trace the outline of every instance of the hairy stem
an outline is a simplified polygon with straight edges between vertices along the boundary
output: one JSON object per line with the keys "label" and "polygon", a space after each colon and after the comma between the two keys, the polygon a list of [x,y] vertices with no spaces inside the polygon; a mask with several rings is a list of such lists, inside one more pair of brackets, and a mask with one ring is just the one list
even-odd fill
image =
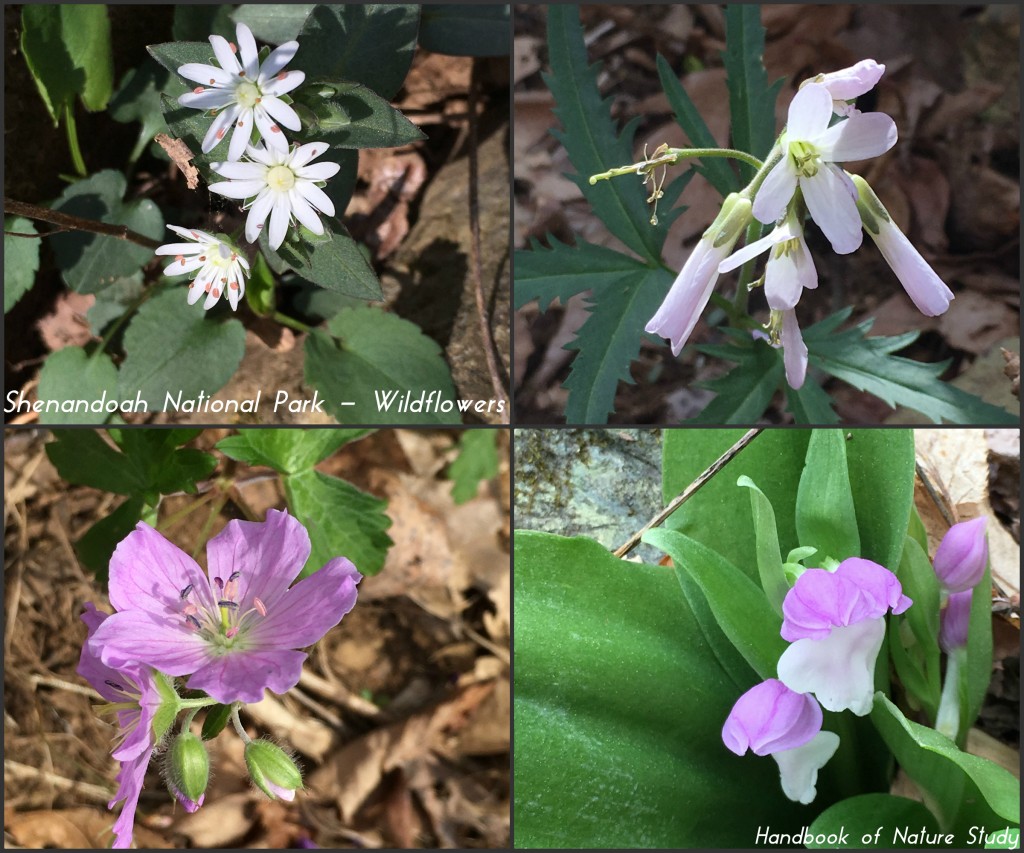
{"label": "hairy stem", "polygon": [[240,703],[235,702],[232,706],[230,719],[235,730],[244,743],[251,743],[252,740],[245,731],[240,720],[239,713]]}

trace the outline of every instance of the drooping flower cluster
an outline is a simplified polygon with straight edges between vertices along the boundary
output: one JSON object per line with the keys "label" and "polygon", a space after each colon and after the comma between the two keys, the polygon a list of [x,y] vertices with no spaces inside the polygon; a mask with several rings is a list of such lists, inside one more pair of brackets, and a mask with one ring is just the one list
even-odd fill
{"label": "drooping flower cluster", "polygon": [[[850,101],[870,90],[882,76],[885,67],[869,59],[837,72],[818,75],[803,83],[789,107],[787,124],[757,176],[745,190],[726,199],[722,211],[737,210],[736,198],[751,202],[744,217],[732,216],[727,236],[722,234],[722,214],[701,238],[646,330],[671,340],[673,353],[678,355],[707,304],[719,274],[734,270],[763,252],[770,254],[762,281],[772,317],[766,327],[772,344],[783,347],[787,382],[797,390],[805,381],[808,355],[794,311],[803,290],[817,287],[817,274],[803,235],[805,217],[811,215],[838,254],[850,254],[861,245],[864,229],[872,238],[919,310],[931,317],[946,311],[953,295],[902,233],[864,179],[845,171],[840,164],[876,157],[888,151],[898,140],[894,121],[883,113],[860,113]],[[775,228],[769,235],[728,255],[752,219]]]}
{"label": "drooping flower cluster", "polygon": [[791,643],[777,663],[778,679],[770,679],[750,689],[736,702],[723,728],[723,741],[730,750],[741,756],[749,746],[758,755],[772,754],[779,765],[783,789],[788,798],[806,804],[815,798],[817,773],[838,749],[839,737],[822,729],[822,707],[835,712],[849,710],[861,717],[872,708],[874,669],[885,631],[885,614],[900,614],[912,605],[893,572],[869,560],[849,557],[833,571],[810,568],[801,573],[783,601],[782,637]]}
{"label": "drooping flower cluster", "polygon": [[[288,513],[270,510],[264,522],[231,521],[207,546],[208,571],[144,522],[119,544],[110,561],[109,598],[116,612],[108,617],[88,605],[84,619],[90,629],[78,670],[104,697],[114,702],[124,742],[113,754],[122,764],[118,795],[110,804],[126,801],[115,827],[117,846],[129,846],[136,804],[150,758],[181,709],[219,703],[231,705],[261,701],[265,689],[284,694],[298,683],[306,653],[299,650],[318,641],[354,607],[361,575],[347,558],[334,558],[314,574],[293,584],[312,551],[307,530]],[[174,765],[168,775],[168,787],[188,811],[202,805],[208,770],[195,748],[202,744],[184,728],[167,752]],[[302,778],[281,768],[290,760],[277,746],[261,740],[250,766],[253,782],[270,796],[291,799]],[[205,700],[181,700],[174,688],[172,677],[187,677],[186,687],[212,697]]]}
{"label": "drooping flower cluster", "polygon": [[[177,68],[179,75],[200,85],[177,99],[182,106],[207,111],[213,117],[202,143],[202,153],[211,153],[231,131],[226,161],[211,163],[211,169],[228,180],[211,184],[208,189],[225,197],[247,201],[246,241],[255,243],[269,216],[268,244],[272,250],[280,248],[290,228],[297,222],[319,236],[325,231],[318,214],[335,216],[335,205],[321,187],[341,169],[339,163],[310,163],[328,150],[328,143],[312,142],[291,148],[282,128],[295,132],[302,131],[301,117],[289,104],[288,94],[305,82],[304,71],[284,69],[297,53],[299,44],[294,40],[278,46],[261,62],[253,34],[245,24],[236,24],[237,45],[215,34],[208,37],[218,64],[188,63]],[[198,252],[185,244],[168,244],[157,249],[157,254],[175,255],[178,259],[164,270],[166,275],[182,275],[200,270],[189,287],[189,305],[206,293],[204,309],[208,310],[226,293],[233,311],[244,292],[248,263],[226,237],[169,226],[172,230],[201,244]],[[184,261],[183,256],[202,253],[202,258]]]}

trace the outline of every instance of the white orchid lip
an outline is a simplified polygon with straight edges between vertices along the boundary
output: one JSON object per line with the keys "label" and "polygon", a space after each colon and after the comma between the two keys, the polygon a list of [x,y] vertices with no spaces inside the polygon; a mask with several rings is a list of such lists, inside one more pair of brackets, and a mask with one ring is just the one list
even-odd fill
{"label": "white orchid lip", "polygon": [[293,131],[301,130],[301,122],[296,112],[281,97],[299,86],[305,79],[304,71],[283,71],[299,49],[296,41],[286,42],[270,53],[261,65],[254,37],[246,25],[239,23],[236,28],[237,45],[230,44],[221,36],[211,35],[209,39],[220,67],[198,63],[188,63],[178,68],[178,74],[201,85],[177,99],[182,106],[214,112],[215,117],[202,142],[203,154],[212,151],[233,126],[228,155],[229,162],[239,160],[251,138],[254,127],[266,144],[286,152],[288,143],[281,130],[282,126]]}
{"label": "white orchid lip", "polygon": [[204,231],[170,225],[166,227],[191,242],[166,244],[155,249],[156,255],[172,255],[176,258],[163,272],[170,277],[199,271],[190,285],[187,299],[189,304],[195,304],[205,293],[206,299],[203,308],[208,311],[226,294],[233,311],[237,309],[238,304],[244,293],[246,275],[249,271],[249,263],[242,254],[221,235],[214,236]]}

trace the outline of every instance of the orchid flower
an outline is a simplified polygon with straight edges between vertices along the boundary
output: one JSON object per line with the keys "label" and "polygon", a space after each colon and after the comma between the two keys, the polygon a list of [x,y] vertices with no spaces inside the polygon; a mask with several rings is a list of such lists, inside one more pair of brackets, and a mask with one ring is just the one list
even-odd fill
{"label": "orchid flower", "polygon": [[988,558],[988,552],[985,534],[987,519],[983,516],[969,521],[962,522],[952,525],[944,536],[937,549],[933,561],[936,574],[944,590],[950,593],[964,592],[973,589],[981,580],[984,574]]}

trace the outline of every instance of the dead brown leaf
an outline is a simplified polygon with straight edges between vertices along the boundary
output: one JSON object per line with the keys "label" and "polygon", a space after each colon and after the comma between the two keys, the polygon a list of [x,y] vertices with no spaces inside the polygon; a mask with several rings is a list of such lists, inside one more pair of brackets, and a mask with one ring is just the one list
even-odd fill
{"label": "dead brown leaf", "polygon": [[951,346],[977,354],[985,353],[997,342],[1016,333],[1020,327],[1015,315],[1008,313],[1003,303],[977,292],[967,291],[957,296],[939,322],[939,329]]}
{"label": "dead brown leaf", "polygon": [[54,311],[39,319],[37,326],[44,344],[49,351],[56,351],[68,346],[84,346],[94,338],[86,317],[87,312],[95,302],[96,296],[88,294],[82,294],[72,291],[65,291],[59,295],[54,305]]}
{"label": "dead brown leaf", "polygon": [[163,149],[185,177],[188,189],[193,190],[198,187],[199,179],[199,171],[191,162],[194,154],[183,140],[171,137],[166,134],[158,133],[154,139]]}

